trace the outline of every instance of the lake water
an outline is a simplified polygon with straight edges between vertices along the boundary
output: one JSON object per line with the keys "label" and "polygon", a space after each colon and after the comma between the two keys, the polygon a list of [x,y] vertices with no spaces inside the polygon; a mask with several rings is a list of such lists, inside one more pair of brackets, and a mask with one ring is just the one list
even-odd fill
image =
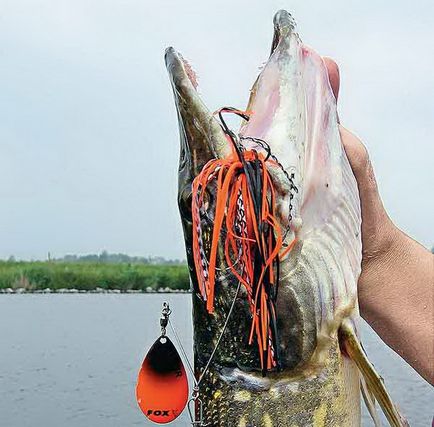
{"label": "lake water", "polygon": [[[26,294],[22,295],[0,295],[0,427],[121,427],[154,425],[145,419],[136,405],[134,390],[137,372],[146,351],[159,334],[159,318],[163,301],[168,301],[173,309],[172,320],[176,327],[185,348],[190,349],[192,344],[191,306],[190,295],[174,294],[142,294],[136,295],[120,294],[49,294],[45,295]],[[384,345],[365,324],[362,330],[365,347],[372,361],[384,378],[394,399],[414,427],[430,426],[434,410],[434,388],[427,383],[398,356]],[[171,426],[188,426],[188,416],[184,413]],[[365,413],[362,426],[372,426]]]}

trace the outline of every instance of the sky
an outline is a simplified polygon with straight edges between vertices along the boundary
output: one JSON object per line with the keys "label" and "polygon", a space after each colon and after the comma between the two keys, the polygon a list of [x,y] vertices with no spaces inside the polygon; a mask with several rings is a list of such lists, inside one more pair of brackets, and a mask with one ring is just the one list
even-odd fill
{"label": "sky", "polygon": [[270,50],[273,14],[282,7],[294,14],[302,39],[321,54],[332,57],[339,63],[341,74],[339,112],[342,123],[362,139],[370,152],[381,194],[388,213],[402,230],[428,247],[434,244],[434,140],[434,24],[434,3],[430,0],[411,1],[266,0],[235,1],[173,0],[0,0],[0,258],[45,259],[49,251],[55,258],[70,253],[122,252],[134,255],[184,258],[184,245],[176,200],[179,141],[176,114],[163,57],[165,47],[172,45],[190,61],[199,76],[199,91],[211,110],[228,105],[243,108],[246,104],[249,89]]}

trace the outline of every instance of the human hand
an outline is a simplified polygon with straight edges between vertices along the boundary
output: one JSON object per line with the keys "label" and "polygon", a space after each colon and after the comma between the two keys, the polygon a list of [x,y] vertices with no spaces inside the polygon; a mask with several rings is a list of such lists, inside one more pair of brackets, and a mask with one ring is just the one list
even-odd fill
{"label": "human hand", "polygon": [[[373,169],[367,150],[360,140],[340,124],[341,139],[358,185],[362,218],[362,269],[358,284],[358,294],[361,314],[387,344],[397,352],[426,379],[434,385],[434,326],[432,320],[434,316],[434,256],[427,250],[396,227],[387,214],[380,197]],[[324,58],[333,92],[337,101],[340,87],[339,70],[337,64],[329,58]]]}

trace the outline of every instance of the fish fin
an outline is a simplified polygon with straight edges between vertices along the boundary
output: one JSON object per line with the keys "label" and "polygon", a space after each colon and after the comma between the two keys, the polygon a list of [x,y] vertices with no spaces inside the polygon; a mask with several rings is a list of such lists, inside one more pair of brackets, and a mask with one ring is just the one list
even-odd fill
{"label": "fish fin", "polygon": [[363,398],[366,406],[369,412],[374,423],[375,427],[381,427],[381,422],[378,415],[376,405],[375,407],[376,402],[375,397],[367,385],[367,384],[363,375],[360,379],[360,386]]}
{"label": "fish fin", "polygon": [[366,383],[366,387],[369,392],[368,395],[373,395],[380,405],[391,427],[409,427],[408,422],[402,417],[398,411],[386,389],[382,378],[375,370],[373,366],[368,359],[364,350],[357,336],[351,321],[344,320],[339,330],[339,337],[342,350],[353,360],[363,377]]}

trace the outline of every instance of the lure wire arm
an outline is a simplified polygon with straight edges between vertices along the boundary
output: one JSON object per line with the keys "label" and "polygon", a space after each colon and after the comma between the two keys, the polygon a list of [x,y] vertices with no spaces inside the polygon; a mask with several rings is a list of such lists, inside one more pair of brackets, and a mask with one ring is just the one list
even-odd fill
{"label": "lure wire arm", "polygon": [[189,371],[192,376],[194,383],[194,387],[198,386],[197,385],[197,382],[194,375],[194,371],[189,359],[183,346],[178,334],[177,333],[172,323],[169,318],[169,325],[175,337],[175,339],[179,347],[180,347],[183,358],[187,365]]}

